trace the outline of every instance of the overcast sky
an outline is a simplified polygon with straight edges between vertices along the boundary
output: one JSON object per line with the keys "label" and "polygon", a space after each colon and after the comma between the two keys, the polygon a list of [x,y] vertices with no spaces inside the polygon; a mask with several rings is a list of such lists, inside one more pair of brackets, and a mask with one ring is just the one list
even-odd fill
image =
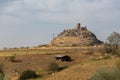
{"label": "overcast sky", "polygon": [[57,34],[65,29],[74,27],[75,24],[79,22],[80,22],[82,26],[87,26],[89,30],[96,34],[96,35],[100,40],[105,41],[109,34],[113,32],[113,31],[120,32],[120,0],[0,0],[0,48],[9,47],[31,46],[47,43],[51,41],[53,33]]}

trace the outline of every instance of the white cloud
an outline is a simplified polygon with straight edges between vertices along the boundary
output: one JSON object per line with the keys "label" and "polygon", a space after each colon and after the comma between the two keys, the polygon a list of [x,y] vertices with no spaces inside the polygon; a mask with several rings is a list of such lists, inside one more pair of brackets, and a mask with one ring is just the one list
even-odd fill
{"label": "white cloud", "polygon": [[[25,34],[24,27],[26,29],[28,28],[32,30],[38,29],[36,28],[35,27],[35,26],[47,29],[46,27],[55,27],[55,25],[50,25],[53,24],[67,24],[72,25],[78,22],[80,22],[84,25],[82,26],[88,25],[88,27],[94,32],[98,32],[96,33],[99,37],[99,35],[104,35],[100,32],[103,31],[111,32],[113,29],[118,31],[119,33],[119,27],[114,27],[116,26],[120,26],[120,22],[119,24],[120,18],[120,4],[119,6],[120,0],[15,0],[11,1],[11,0],[7,2],[5,0],[4,4],[0,3],[2,4],[0,14],[0,28],[2,28],[0,31],[6,32],[3,34],[7,34],[5,36],[9,36],[9,32],[10,33],[11,33],[10,35],[12,35],[17,31],[21,30],[21,33],[22,33],[23,30]],[[29,36],[28,35],[28,34],[26,34],[24,37],[23,41],[27,39],[25,37]],[[22,39],[22,34],[18,33],[21,37],[19,38]],[[46,25],[43,26],[42,24],[50,24],[46,26]],[[15,39],[13,38],[18,35],[17,33],[16,35],[11,38]],[[44,31],[40,33],[41,35],[41,37],[43,33]],[[36,39],[36,37],[32,36],[32,34],[30,35]],[[28,33],[32,32],[33,31],[28,31]],[[7,38],[8,39],[7,37],[5,38],[3,38],[3,40]],[[105,38],[108,34],[104,37],[105,40]],[[53,31],[51,30],[51,32],[55,32]],[[104,30],[101,29],[104,28]],[[103,32],[104,34],[106,33],[104,32]],[[64,28],[66,27],[65,25]],[[46,35],[48,36],[47,33]],[[37,39],[39,40],[38,37]],[[43,41],[44,43],[44,38]],[[27,31],[25,32],[27,33]],[[1,32],[0,34],[2,34]],[[12,28],[9,28],[10,27]],[[2,30],[3,29],[5,30]],[[16,30],[13,30],[14,29]],[[107,30],[108,29],[110,30]],[[30,37],[29,38],[30,40]]]}
{"label": "white cloud", "polygon": [[[100,21],[106,20],[115,19],[117,13],[117,17],[118,16],[120,12],[119,10],[114,10],[117,8],[114,8],[117,1],[105,0],[65,0],[67,1],[61,0],[23,0],[19,1],[16,1],[12,2],[7,6],[5,6],[2,12],[3,14],[8,16],[8,15],[13,17],[17,17],[19,19],[23,19],[27,21],[37,21],[37,20],[42,22],[61,23],[70,23],[78,21],[86,21],[86,20],[90,21],[90,22],[95,20],[96,19]],[[8,19],[9,21],[9,18]]]}

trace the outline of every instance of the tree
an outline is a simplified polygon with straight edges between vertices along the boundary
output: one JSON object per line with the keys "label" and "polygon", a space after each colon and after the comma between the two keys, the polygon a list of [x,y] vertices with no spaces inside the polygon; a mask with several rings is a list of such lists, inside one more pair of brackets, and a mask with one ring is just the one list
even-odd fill
{"label": "tree", "polygon": [[119,48],[118,48],[120,45],[120,34],[116,32],[113,32],[107,39],[110,45],[112,54],[116,54],[119,55]]}
{"label": "tree", "polygon": [[109,42],[109,44],[114,45],[120,45],[120,34],[116,32],[113,32],[107,39]]}

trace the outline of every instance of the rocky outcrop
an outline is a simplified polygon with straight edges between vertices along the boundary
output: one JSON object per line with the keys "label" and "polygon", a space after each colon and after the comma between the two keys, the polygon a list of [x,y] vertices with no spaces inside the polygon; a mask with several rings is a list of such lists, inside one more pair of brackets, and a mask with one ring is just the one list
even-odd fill
{"label": "rocky outcrop", "polygon": [[87,46],[98,45],[102,43],[101,41],[97,39],[97,38],[92,32],[88,30],[86,26],[85,27],[81,27],[80,23],[77,23],[74,29],[69,29],[65,30],[62,32],[48,44],[51,46]]}

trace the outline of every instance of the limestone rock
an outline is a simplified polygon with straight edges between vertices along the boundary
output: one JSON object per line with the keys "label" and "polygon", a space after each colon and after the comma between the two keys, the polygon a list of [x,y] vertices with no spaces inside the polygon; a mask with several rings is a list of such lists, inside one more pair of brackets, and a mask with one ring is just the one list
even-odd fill
{"label": "limestone rock", "polygon": [[81,27],[80,23],[77,23],[74,29],[71,29],[65,30],[62,32],[48,44],[51,46],[87,46],[98,45],[102,43],[101,41],[97,39],[97,38],[92,32],[88,30],[86,26],[85,27]]}

